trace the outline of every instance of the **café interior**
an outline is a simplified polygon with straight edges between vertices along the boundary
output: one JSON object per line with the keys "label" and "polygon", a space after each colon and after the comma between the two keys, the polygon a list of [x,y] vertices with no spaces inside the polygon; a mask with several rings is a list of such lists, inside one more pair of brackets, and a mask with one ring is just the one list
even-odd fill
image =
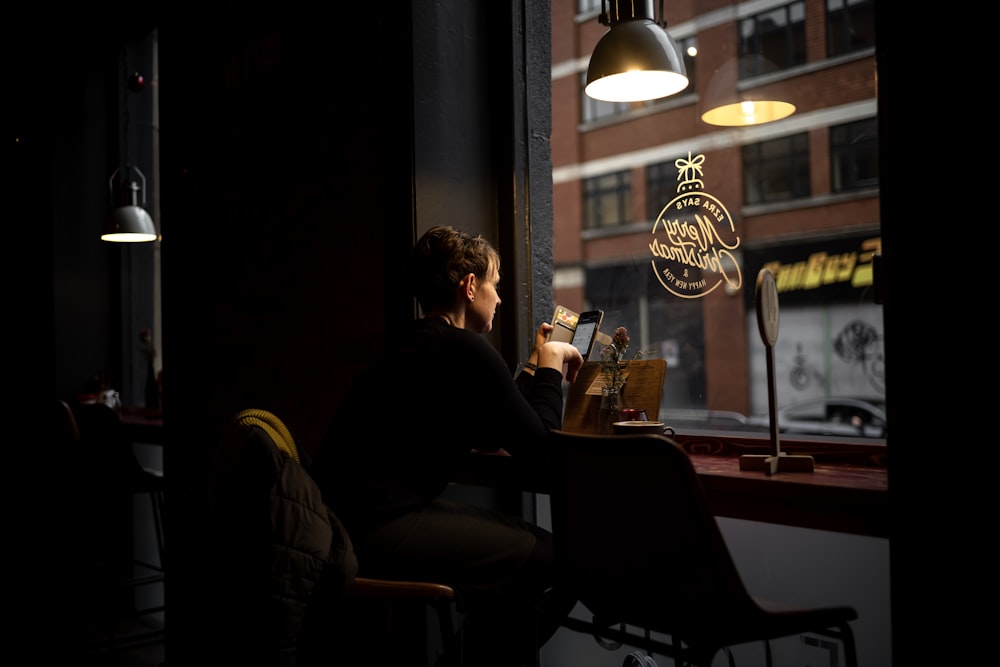
{"label": "caf\u00e9 interior", "polygon": [[[752,641],[720,651],[705,665],[780,665],[905,665],[934,649],[912,639],[925,629],[914,610],[922,583],[911,564],[924,553],[907,517],[924,514],[928,500],[916,486],[930,462],[915,450],[893,447],[916,430],[916,417],[893,405],[893,432],[850,436],[777,431],[777,409],[796,400],[796,362],[812,363],[808,395],[827,396],[872,389],[872,366],[838,369],[833,335],[859,312],[874,324],[878,345],[876,393],[883,406],[911,352],[896,345],[887,364],[888,339],[903,330],[900,288],[899,216],[891,216],[919,166],[893,157],[904,138],[888,132],[888,118],[903,99],[899,57],[876,38],[891,20],[885,0],[532,0],[383,3],[321,13],[303,2],[267,9],[237,0],[215,8],[183,3],[165,10],[114,3],[97,21],[52,27],[35,7],[15,11],[14,51],[34,56],[5,62],[14,85],[14,142],[7,141],[13,210],[15,252],[28,251],[11,313],[42,314],[42,324],[18,327],[16,377],[27,379],[29,395],[50,397],[71,408],[107,404],[152,487],[129,490],[132,516],[122,520],[129,550],[156,561],[153,592],[132,593],[125,615],[148,603],[158,620],[147,643],[111,632],[98,652],[77,630],[25,623],[25,637],[62,657],[90,664],[199,665],[225,658],[226,603],[208,594],[228,572],[212,545],[210,482],[222,434],[235,415],[251,407],[278,416],[307,456],[314,454],[336,405],[391,329],[419,315],[402,268],[415,239],[434,224],[452,224],[489,237],[504,258],[503,302],[488,338],[516,374],[530,354],[533,332],[558,306],[605,312],[592,363],[617,326],[626,326],[651,360],[666,360],[647,411],[672,428],[674,442],[686,452],[749,592],[809,607],[851,606],[852,646],[810,630],[766,643]],[[667,46],[685,81],[653,98],[592,98],[586,84],[600,80],[597,43],[635,24]],[[64,497],[43,492],[26,521],[43,553],[25,553],[24,570],[55,581],[35,588],[27,600],[50,618],[53,605],[67,605],[71,625],[97,612],[66,582],[90,576],[70,566],[78,549],[57,526]],[[593,612],[582,605],[538,655],[537,667],[682,664],[638,625],[624,637],[596,636]],[[572,514],[550,488],[478,460],[455,481],[453,493],[551,525],[553,512]],[[665,231],[693,192],[710,203],[725,261],[679,280]],[[809,246],[811,254],[865,254],[867,283],[844,298],[792,293],[789,249]],[[729,74],[728,93],[783,94],[793,113],[751,124],[703,116],[721,73],[747,55],[780,60],[775,72]],[[345,646],[345,664],[381,664],[377,656],[433,656],[440,636],[429,607],[413,629],[395,629],[386,644]],[[357,437],[407,438],[407,425],[393,423],[393,405],[403,401],[388,379]],[[116,243],[101,234],[126,229],[151,233],[150,242]],[[625,510],[639,533],[652,507],[638,504]],[[153,646],[153,663],[137,658],[136,647]],[[851,36],[835,54],[838,29]],[[737,414],[735,427],[713,419]],[[115,482],[86,479],[85,489]],[[649,536],[636,533],[634,552]]]}

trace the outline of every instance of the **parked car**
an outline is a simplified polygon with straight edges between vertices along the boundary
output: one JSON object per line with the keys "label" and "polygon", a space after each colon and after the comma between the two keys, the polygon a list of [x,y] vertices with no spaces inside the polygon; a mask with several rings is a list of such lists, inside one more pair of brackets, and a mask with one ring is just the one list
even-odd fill
{"label": "parked car", "polygon": [[[884,398],[824,397],[803,401],[777,409],[777,417],[780,433],[808,434],[876,438],[886,438],[887,424]],[[747,418],[748,425],[769,428],[769,419],[767,415],[754,415]]]}
{"label": "parked car", "polygon": [[[741,413],[730,411],[699,409],[678,409],[662,406],[659,415],[659,420],[664,422],[680,432],[687,433],[693,431],[748,431],[747,417]],[[750,430],[758,430],[754,428]]]}

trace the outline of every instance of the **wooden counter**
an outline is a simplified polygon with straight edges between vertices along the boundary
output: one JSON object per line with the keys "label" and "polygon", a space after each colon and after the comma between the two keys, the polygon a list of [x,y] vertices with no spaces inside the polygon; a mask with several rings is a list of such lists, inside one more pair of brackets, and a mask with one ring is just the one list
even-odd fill
{"label": "wooden counter", "polygon": [[780,472],[771,476],[759,471],[740,471],[738,458],[706,455],[691,455],[711,507],[715,515],[803,527],[881,537],[889,536],[887,474],[886,469],[846,464],[815,464],[814,472]]}
{"label": "wooden counter", "polygon": [[[879,448],[868,450],[864,445],[854,452],[823,443],[816,451],[816,463],[812,472],[780,472],[771,476],[759,471],[740,471],[739,455],[717,449],[718,453],[695,453],[705,442],[701,437],[689,438],[678,434],[676,441],[689,452],[713,512],[720,516],[877,537],[889,537],[888,479],[886,466],[877,464]],[[546,494],[550,491],[544,477],[518,464],[517,458],[477,454],[471,455],[467,465],[455,477],[456,483],[490,486]],[[731,445],[734,441],[743,453],[767,452],[767,440],[749,438],[742,446],[738,445],[739,438],[721,438],[720,443]],[[783,441],[782,451],[806,452],[813,445],[790,442],[788,447]],[[857,459],[852,462],[843,462],[845,458]]]}

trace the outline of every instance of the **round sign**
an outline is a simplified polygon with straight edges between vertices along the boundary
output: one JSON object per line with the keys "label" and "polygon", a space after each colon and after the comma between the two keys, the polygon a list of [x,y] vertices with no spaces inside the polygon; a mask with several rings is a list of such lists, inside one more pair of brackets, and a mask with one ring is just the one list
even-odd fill
{"label": "round sign", "polygon": [[756,283],[756,314],[760,334],[764,343],[773,348],[778,338],[779,313],[778,294],[773,274],[766,268],[759,271]]}

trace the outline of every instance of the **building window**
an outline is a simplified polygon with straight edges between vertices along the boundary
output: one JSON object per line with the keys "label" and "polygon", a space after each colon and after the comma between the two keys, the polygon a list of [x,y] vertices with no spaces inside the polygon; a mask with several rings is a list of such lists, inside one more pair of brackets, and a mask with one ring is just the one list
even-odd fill
{"label": "building window", "polygon": [[749,205],[805,198],[810,195],[809,147],[807,132],[743,146],[744,204]]}
{"label": "building window", "polygon": [[651,221],[656,220],[664,207],[677,195],[678,171],[674,160],[647,165],[646,170],[646,216]]}
{"label": "building window", "polygon": [[750,78],[775,70],[781,70],[805,64],[806,60],[805,13],[804,2],[798,1],[743,19],[740,23],[739,53],[740,57],[740,79]]}
{"label": "building window", "polygon": [[835,193],[861,189],[877,187],[879,183],[878,176],[878,136],[876,119],[873,118],[830,127],[831,191]]}
{"label": "building window", "polygon": [[827,0],[827,55],[831,57],[875,46],[874,0]]}
{"label": "building window", "polygon": [[619,226],[630,222],[631,196],[630,171],[621,171],[584,180],[583,189],[584,229],[595,229]]}
{"label": "building window", "polygon": [[602,0],[577,0],[578,13],[582,14],[586,14],[591,12],[601,10]]}

